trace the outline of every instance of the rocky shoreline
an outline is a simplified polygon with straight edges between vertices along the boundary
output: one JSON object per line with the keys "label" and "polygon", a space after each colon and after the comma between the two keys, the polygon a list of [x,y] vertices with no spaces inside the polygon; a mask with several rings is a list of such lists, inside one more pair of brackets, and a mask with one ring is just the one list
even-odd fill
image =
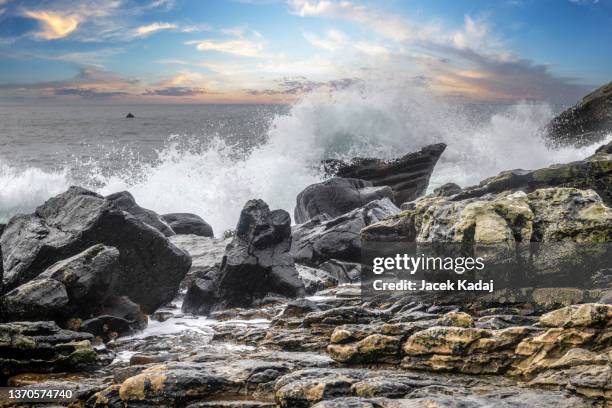
{"label": "rocky shoreline", "polygon": [[[335,177],[306,188],[297,198],[295,226],[286,210],[271,210],[265,202],[255,199],[245,204],[232,235],[214,239],[212,228],[198,216],[183,213],[161,215],[139,206],[127,191],[105,197],[76,186],[39,206],[33,214],[14,216],[1,232],[0,385],[36,388],[70,388],[76,398],[61,405],[76,407],[386,407],[604,407],[612,405],[612,269],[584,270],[581,286],[522,287],[467,301],[457,295],[416,294],[367,299],[361,296],[361,252],[365,245],[392,243],[490,245],[522,258],[521,244],[579,243],[594,246],[612,243],[610,188],[612,184],[612,142],[584,160],[533,171],[511,170],[467,188],[449,184],[423,197],[430,173],[444,147],[443,143],[406,156],[394,164],[366,159],[334,164]],[[531,252],[528,257],[539,272],[561,279],[555,265],[574,254],[565,248],[543,260]]]}

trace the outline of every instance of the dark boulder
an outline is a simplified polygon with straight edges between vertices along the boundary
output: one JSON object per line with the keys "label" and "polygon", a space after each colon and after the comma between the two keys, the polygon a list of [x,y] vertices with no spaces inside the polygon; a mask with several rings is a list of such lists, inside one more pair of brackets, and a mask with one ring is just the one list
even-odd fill
{"label": "dark boulder", "polygon": [[25,372],[32,373],[71,372],[92,369],[109,362],[95,351],[90,343],[95,338],[90,334],[61,329],[54,322],[44,321],[36,322],[17,322],[0,324],[0,384],[9,376]]}
{"label": "dark boulder", "polygon": [[388,186],[392,188],[394,195],[394,204],[399,205],[407,201],[411,201],[424,194],[427,188],[430,177],[437,162],[447,145],[443,143],[425,146],[420,151],[407,154],[399,158],[391,160],[384,160],[373,158],[355,158],[350,161],[345,161],[332,159],[324,161],[323,165],[327,174],[340,177],[360,179],[370,181],[375,186]]}
{"label": "dark boulder", "polygon": [[35,278],[43,271],[55,263],[75,255],[98,243],[117,248],[119,252],[119,271],[108,290],[115,295],[125,295],[141,306],[144,312],[149,313],[173,299],[183,278],[189,269],[191,262],[189,255],[172,244],[162,233],[116,207],[114,203],[95,193],[79,187],[71,187],[68,191],[56,196],[37,208],[33,214],[15,216],[10,221],[0,241],[3,249],[4,271],[4,290],[9,291]]}
{"label": "dark boulder", "polygon": [[[54,264],[36,278],[23,284],[3,295],[0,299],[0,314],[4,321],[19,321],[54,320],[61,323],[66,323],[69,327],[99,335],[101,327],[109,327],[114,330],[107,329],[108,333],[124,334],[133,330],[145,328],[147,323],[140,307],[124,296],[116,296],[110,290],[112,281],[119,272],[119,251],[115,248],[98,244],[72,257]],[[105,340],[111,339],[109,336],[104,336]]]}
{"label": "dark boulder", "polygon": [[204,315],[209,313],[215,303],[219,301],[217,294],[218,288],[218,284],[220,277],[220,271],[218,266],[213,266],[207,270],[201,271],[196,271],[195,277],[190,283],[182,304],[182,311],[186,313],[190,313],[198,315]]}
{"label": "dark boulder", "polygon": [[[268,206],[263,200],[250,200],[242,210],[233,240],[227,247],[219,271],[219,275],[207,282],[196,279],[188,291],[186,297],[190,301],[184,303],[183,310],[206,314],[211,311],[233,307],[249,307],[256,301],[264,298],[268,295],[279,295],[291,298],[304,296],[305,289],[296,269],[290,252],[291,244],[291,220],[289,214],[283,210],[270,211]],[[194,296],[198,291],[202,295]]]}
{"label": "dark boulder", "polygon": [[107,196],[106,199],[110,201],[118,208],[129,213],[144,223],[149,225],[163,233],[167,237],[175,235],[175,232],[160,215],[153,211],[139,206],[136,202],[132,194],[126,191],[115,193]]}
{"label": "dark boulder", "polygon": [[546,130],[547,136],[559,144],[580,145],[587,145],[601,140],[612,131],[612,81],[587,95],[578,103],[566,110],[556,117],[547,125]]}
{"label": "dark boulder", "polygon": [[373,201],[361,207],[335,218],[323,217],[319,216],[305,223],[293,227],[292,244],[292,253],[296,262],[311,266],[318,266],[331,259],[352,262],[361,262],[361,244],[360,231],[365,227],[380,221],[399,212],[398,208],[387,198]]}
{"label": "dark boulder", "polygon": [[97,307],[105,301],[113,278],[119,271],[119,252],[116,248],[108,247],[100,244],[89,248],[73,257],[57,262],[35,278],[4,294],[0,301],[5,320],[13,321],[22,320],[55,320],[59,321],[77,316],[87,316]]}
{"label": "dark boulder", "polygon": [[140,306],[132,301],[126,296],[110,296],[99,311],[96,313],[99,315],[108,315],[118,317],[128,321],[132,330],[141,330],[146,328],[148,321],[147,317],[143,312]]}
{"label": "dark boulder", "polygon": [[300,225],[318,215],[326,215],[332,218],[337,217],[372,201],[386,197],[393,200],[393,192],[391,188],[387,186],[374,187],[372,183],[364,180],[349,178],[335,177],[322,182],[310,185],[300,192],[296,199],[296,205],[294,213],[295,222]]}
{"label": "dark boulder", "polygon": [[131,119],[131,118],[135,118],[135,115],[130,112],[130,114],[129,112],[126,116],[126,118]]}
{"label": "dark boulder", "polygon": [[171,213],[162,215],[161,217],[172,229],[175,233],[184,235],[189,234],[207,237],[214,237],[213,230],[209,224],[196,214],[186,213]]}

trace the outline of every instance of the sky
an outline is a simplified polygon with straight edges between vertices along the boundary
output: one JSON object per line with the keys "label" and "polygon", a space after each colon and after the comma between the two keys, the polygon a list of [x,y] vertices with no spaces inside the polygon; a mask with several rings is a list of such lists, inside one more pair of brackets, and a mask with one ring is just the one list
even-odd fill
{"label": "sky", "polygon": [[527,100],[572,104],[587,92],[612,80],[612,0],[404,0],[374,1],[348,0],[206,0],[0,0],[0,102],[65,101],[88,102],[185,103],[288,103],[314,89],[332,90],[368,83],[396,83],[425,90],[437,96],[471,102],[509,102]]}

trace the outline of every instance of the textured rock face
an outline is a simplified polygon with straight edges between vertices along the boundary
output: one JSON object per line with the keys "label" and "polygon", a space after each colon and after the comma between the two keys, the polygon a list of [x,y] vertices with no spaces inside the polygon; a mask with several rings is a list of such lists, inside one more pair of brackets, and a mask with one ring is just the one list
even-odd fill
{"label": "textured rock face", "polygon": [[316,407],[321,408],[413,408],[464,407],[476,408],[495,407],[505,408],[518,407],[536,407],[555,408],[586,407],[580,399],[557,392],[522,389],[506,381],[490,382],[483,379],[471,384],[464,378],[449,379],[429,376],[425,373],[393,370],[379,370],[374,372],[364,369],[314,369],[310,368],[293,372],[283,376],[276,381],[275,392],[277,405],[284,408]]}
{"label": "textured rock face", "polygon": [[547,132],[549,137],[558,143],[579,145],[586,144],[600,140],[607,133],[612,132],[612,82],[597,89],[584,97],[579,103],[563,112],[552,120],[547,126]]}
{"label": "textured rock face", "polygon": [[443,316],[409,323],[377,323],[371,319],[369,324],[348,324],[337,326],[331,336],[327,351],[334,360],[344,364],[390,364],[401,365],[405,369],[414,369],[438,372],[456,372],[468,374],[504,374],[519,378],[533,386],[554,386],[563,387],[590,398],[601,398],[609,400],[612,396],[610,376],[612,365],[609,354],[611,350],[612,305],[594,304],[571,305],[542,315],[539,319],[539,325],[533,325],[533,320],[517,319],[504,329],[491,329],[483,328],[488,320],[479,320],[474,328],[473,318],[464,313],[450,312]]}
{"label": "textured rock face", "polygon": [[[420,252],[434,250],[437,243],[444,243],[441,256],[451,256],[452,251],[467,248],[476,256],[483,258],[487,267],[483,279],[495,280],[495,291],[473,298],[468,293],[459,291],[438,292],[430,294],[446,304],[459,304],[465,301],[475,301],[493,305],[500,302],[527,303],[542,310],[578,302],[598,300],[598,290],[604,290],[606,286],[595,284],[593,280],[600,269],[610,264],[609,244],[612,240],[612,209],[605,205],[593,190],[580,190],[572,188],[550,188],[536,190],[528,194],[518,191],[456,201],[451,197],[425,197],[415,202],[414,208],[362,229],[362,245],[371,253],[382,248],[404,247],[411,243]],[[429,273],[426,279],[442,281],[457,276]],[[468,273],[468,279],[477,279]]]}
{"label": "textured rock face", "polygon": [[70,258],[60,261],[49,268],[32,280],[23,284],[2,296],[1,303],[5,319],[10,321],[27,320],[63,320],[73,317],[88,317],[103,305],[110,295],[109,290],[112,280],[119,271],[119,251],[115,248],[98,244]]}
{"label": "textured rock face", "polygon": [[452,196],[452,200],[459,201],[469,198],[480,197],[490,193],[495,194],[506,191],[523,191],[528,193],[540,188],[555,187],[571,187],[581,189],[591,189],[597,192],[607,205],[612,205],[612,141],[606,145],[599,147],[593,155],[581,161],[555,165],[545,168],[531,171],[525,170],[511,170],[502,172],[496,176],[485,179],[477,186],[466,188]]}
{"label": "textured rock face", "polygon": [[167,237],[175,235],[176,234],[163,218],[153,211],[139,206],[136,202],[132,194],[126,191],[110,194],[106,199],[110,201],[118,208],[133,215],[134,217],[158,230]]}
{"label": "textured rock face", "polygon": [[411,201],[425,193],[432,172],[439,158],[447,146],[441,143],[427,146],[417,152],[411,153],[397,159],[388,161],[371,158],[356,158],[348,162],[336,160],[328,160],[323,163],[327,173],[334,176],[360,179],[370,181],[375,186],[388,186],[392,188],[394,195],[394,204],[399,205],[407,201]]}
{"label": "textured rock face", "polygon": [[[413,209],[363,229],[362,238],[368,250],[382,246],[399,245],[403,242],[416,242],[420,250],[426,250],[434,243],[445,242],[448,250],[456,249],[452,244],[468,245],[477,256],[482,256],[489,266],[487,279],[495,279],[496,292],[480,296],[479,301],[484,303],[509,302],[519,303],[525,302],[544,310],[578,302],[594,302],[610,283],[595,281],[600,269],[610,263],[609,244],[612,240],[612,210],[604,204],[594,191],[569,188],[539,189],[527,195],[522,191],[459,201],[446,198],[430,197],[417,201]],[[440,301],[460,303],[464,292],[436,293]],[[496,269],[500,264],[515,265]],[[575,274],[577,264],[581,274]]]}
{"label": "textured rock face", "polygon": [[293,229],[292,254],[297,262],[313,266],[319,265],[331,259],[352,262],[361,262],[361,244],[360,231],[365,227],[398,213],[399,209],[388,199],[384,199],[373,201],[361,207],[333,219],[318,217],[300,225],[296,225]]}
{"label": "textured rock face", "polygon": [[90,344],[94,337],[90,334],[60,329],[54,322],[38,321],[40,322],[19,322],[0,324],[0,379],[24,372],[43,372],[81,371],[94,368],[104,363],[104,359],[96,353]]}
{"label": "textured rock face", "polygon": [[185,235],[189,234],[207,237],[212,237],[214,236],[212,227],[196,214],[186,213],[171,213],[162,215],[161,217],[172,229],[177,234]]}
{"label": "textured rock face", "polygon": [[224,255],[226,246],[232,241],[229,239],[219,239],[194,235],[180,235],[178,234],[168,239],[175,245],[189,254],[192,260],[191,268],[181,283],[181,289],[187,289],[191,283],[198,275],[207,271],[216,265],[220,265]]}
{"label": "textured rock face", "polygon": [[[251,200],[246,204],[241,213],[234,237],[226,249],[218,274],[204,285],[197,280],[187,293],[187,300],[183,306],[184,310],[205,314],[213,310],[229,307],[244,307],[252,305],[254,301],[264,298],[267,294],[274,294],[292,298],[305,296],[304,286],[296,269],[290,253],[291,243],[291,221],[288,213],[283,210],[270,211],[266,203],[261,200]],[[214,296],[194,296],[193,290],[208,294],[214,292]]]}
{"label": "textured rock face", "polygon": [[49,200],[32,214],[13,216],[0,240],[3,249],[4,273],[4,290],[8,291],[35,278],[44,270],[57,262],[75,255],[98,243],[114,247],[119,251],[119,262],[120,272],[111,284],[111,292],[120,295],[126,295],[149,313],[161,305],[172,300],[176,293],[180,282],[189,269],[191,262],[189,255],[170,243],[160,232],[118,208],[110,201],[94,193],[78,187],[72,187],[67,191]]}
{"label": "textured rock face", "polygon": [[386,198],[393,200],[393,192],[390,187],[385,186],[375,187],[371,182],[357,179],[335,177],[323,182],[311,185],[304,189],[297,197],[294,219],[297,224],[301,224],[319,215],[323,215],[331,218],[335,218],[339,216],[375,200]]}
{"label": "textured rock face", "polygon": [[361,233],[365,240],[381,241],[452,242],[502,243],[529,242],[553,242],[567,240],[575,242],[606,242],[612,240],[612,210],[604,204],[599,196],[591,190],[580,190],[572,188],[550,188],[536,190],[528,195],[521,191],[458,201],[451,198],[439,197],[426,197],[416,202],[414,208],[366,228]]}
{"label": "textured rock face", "polygon": [[306,294],[313,295],[315,292],[339,285],[337,277],[326,271],[321,269],[313,268],[302,265],[295,265],[301,279],[305,286]]}

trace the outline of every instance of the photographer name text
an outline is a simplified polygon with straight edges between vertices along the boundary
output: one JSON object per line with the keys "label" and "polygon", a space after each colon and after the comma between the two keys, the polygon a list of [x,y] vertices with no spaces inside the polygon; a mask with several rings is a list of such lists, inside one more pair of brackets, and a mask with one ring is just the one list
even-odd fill
{"label": "photographer name text", "polygon": [[445,282],[431,282],[424,280],[417,281],[405,280],[394,281],[374,280],[372,283],[373,289],[377,291],[464,291],[487,292],[491,293],[494,289],[494,284],[493,280],[486,281],[480,280],[471,282],[467,280],[460,279],[455,281],[448,280]]}

